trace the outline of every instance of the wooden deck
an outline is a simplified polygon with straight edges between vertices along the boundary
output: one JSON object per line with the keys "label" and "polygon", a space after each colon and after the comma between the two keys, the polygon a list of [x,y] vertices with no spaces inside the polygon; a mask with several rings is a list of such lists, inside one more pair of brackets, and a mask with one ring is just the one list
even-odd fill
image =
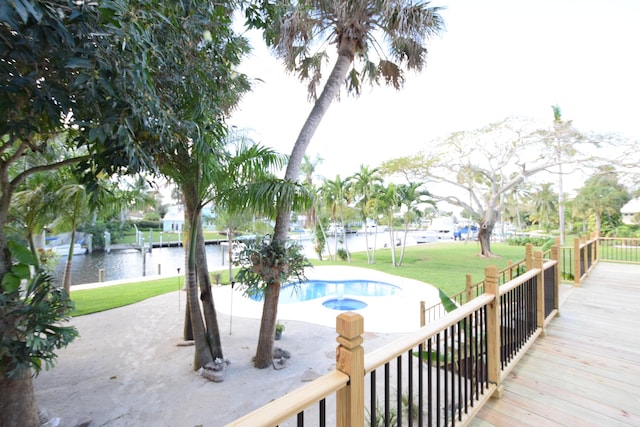
{"label": "wooden deck", "polygon": [[599,263],[580,287],[572,289],[560,309],[560,317],[555,318],[547,328],[545,336],[541,336],[505,380],[502,399],[491,399],[469,425],[477,427],[494,426],[640,426],[640,265]]}

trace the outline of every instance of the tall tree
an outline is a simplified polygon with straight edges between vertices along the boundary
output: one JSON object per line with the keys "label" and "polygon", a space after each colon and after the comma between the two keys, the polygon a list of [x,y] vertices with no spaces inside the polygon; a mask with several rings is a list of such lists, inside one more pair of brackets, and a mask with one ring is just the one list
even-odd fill
{"label": "tall tree", "polygon": [[[501,122],[492,124],[484,128],[472,131],[456,132],[443,139],[436,140],[429,144],[429,149],[415,155],[385,162],[382,167],[388,173],[401,173],[427,183],[439,183],[439,194],[432,193],[432,198],[437,201],[444,201],[472,212],[481,218],[478,238],[481,245],[481,256],[495,256],[491,250],[491,236],[504,206],[504,196],[520,185],[527,178],[558,165],[557,146],[540,136],[538,129],[532,124],[513,119],[507,119]],[[572,146],[563,146],[566,150],[562,158],[565,163],[578,162],[578,157],[568,160],[574,151]]]}
{"label": "tall tree", "polygon": [[[309,156],[305,154],[303,158],[303,161],[300,169],[304,184],[308,187],[311,192],[314,189],[313,178],[314,173],[317,166],[322,163],[323,159],[318,155],[312,160]],[[316,220],[315,203],[306,213],[306,223],[305,227],[314,230],[316,229]]]}
{"label": "tall tree", "polygon": [[532,201],[534,212],[534,219],[538,224],[543,225],[545,230],[550,233],[551,229],[551,222],[558,209],[558,195],[553,191],[551,183],[544,183],[539,185],[538,189],[532,193]]}
{"label": "tall tree", "polygon": [[350,256],[346,240],[346,227],[344,219],[344,214],[346,207],[349,188],[349,184],[348,180],[344,180],[337,174],[334,180],[325,180],[321,188],[322,194],[322,199],[330,212],[333,223],[333,233],[335,249],[333,253],[337,254],[339,240],[344,241],[347,257],[350,261]]}
{"label": "tall tree", "polygon": [[131,63],[127,71],[143,73],[149,86],[150,105],[135,102],[136,114],[144,113],[152,118],[142,136],[145,142],[156,142],[153,147],[143,146],[153,161],[151,171],[158,170],[176,183],[182,191],[189,245],[185,245],[185,282],[187,290],[188,320],[192,329],[195,345],[193,369],[198,369],[217,358],[224,358],[207,263],[202,228],[202,210],[211,198],[210,192],[224,156],[224,141],[227,135],[225,117],[249,88],[247,77],[234,71],[248,49],[247,40],[235,34],[231,26],[233,2],[212,3],[186,0],[175,2],[131,0],[125,3],[113,2],[104,17],[106,29],[118,40],[132,40],[118,56]]}
{"label": "tall tree", "polygon": [[[619,183],[617,174],[612,166],[604,166],[599,168],[598,172],[593,176],[585,181],[584,185],[578,192],[573,203],[577,209],[587,215],[593,215],[595,218],[595,233],[601,234],[603,222],[603,217],[606,216],[619,219],[620,215],[620,210],[630,199],[629,193],[624,186]],[[609,222],[610,226],[615,226],[617,221],[615,220]]]}
{"label": "tall tree", "polygon": [[[84,39],[89,38],[92,30],[85,20],[88,5],[56,0],[50,1],[21,1],[3,2],[0,8],[0,91],[0,205],[0,316],[3,320],[0,364],[0,426],[40,426],[32,385],[32,369],[39,372],[43,359],[50,365],[54,358],[56,349],[71,341],[63,336],[50,336],[51,341],[40,348],[42,333],[61,327],[55,324],[69,312],[68,295],[51,287],[51,280],[40,273],[31,281],[26,295],[20,292],[20,286],[11,286],[11,282],[22,278],[15,275],[16,269],[38,264],[36,256],[26,256],[7,234],[8,213],[15,193],[26,180],[37,173],[53,170],[88,159],[87,150],[71,139],[78,132],[67,125],[74,120],[68,112],[81,107],[80,92],[76,83],[80,68],[95,57],[77,45]],[[58,144],[67,151],[64,156],[50,147]]]}
{"label": "tall tree", "polygon": [[220,164],[214,174],[215,178],[210,186],[216,214],[216,222],[225,227],[229,242],[228,250],[229,270],[229,279],[233,281],[232,259],[233,255],[233,236],[238,227],[245,225],[257,214],[262,215],[259,204],[255,202],[260,195],[253,195],[255,188],[274,181],[273,173],[286,165],[286,156],[281,155],[270,149],[259,145],[249,139],[244,133],[236,131],[229,134],[226,140],[226,145],[224,153],[219,159]]}
{"label": "tall tree", "polygon": [[[309,81],[309,95],[315,102],[294,144],[285,174],[285,180],[296,181],[299,176],[301,162],[312,137],[333,100],[338,96],[341,86],[344,82],[349,93],[359,94],[365,80],[376,84],[381,80],[399,90],[404,82],[403,68],[420,71],[425,64],[427,51],[425,46],[427,39],[443,30],[443,22],[439,14],[440,8],[430,7],[429,3],[401,1],[387,2],[372,2],[364,0],[327,2],[314,0],[292,1],[284,0],[269,4],[266,8],[250,7],[247,13],[250,26],[263,29],[265,41],[283,61],[288,71],[297,73],[300,78]],[[265,297],[255,364],[259,368],[265,368],[271,365],[280,283],[271,283]],[[279,203],[273,238],[282,247],[287,238],[291,205]],[[335,45],[337,55],[332,69],[319,96],[316,89],[321,81],[322,67],[329,56],[323,47]],[[320,51],[311,50],[315,46],[321,46]],[[379,36],[384,37],[384,41],[376,40]]]}
{"label": "tall tree", "polygon": [[[370,204],[373,194],[374,185],[382,183],[382,177],[379,172],[378,168],[371,169],[367,166],[361,165],[359,171],[355,173],[351,179],[353,190],[357,199],[357,206],[364,229],[365,233],[365,239],[367,258],[367,263],[372,263],[373,261],[369,244],[368,222],[370,210]],[[377,222],[375,232],[377,233]]]}
{"label": "tall tree", "polygon": [[422,183],[410,183],[406,184],[400,184],[397,188],[399,207],[403,217],[404,233],[402,240],[402,247],[399,261],[397,265],[401,267],[405,252],[407,235],[409,230],[409,226],[417,220],[422,217],[423,212],[420,208],[420,204],[428,203],[432,205],[436,205],[429,199],[430,193],[425,190],[420,190]]}

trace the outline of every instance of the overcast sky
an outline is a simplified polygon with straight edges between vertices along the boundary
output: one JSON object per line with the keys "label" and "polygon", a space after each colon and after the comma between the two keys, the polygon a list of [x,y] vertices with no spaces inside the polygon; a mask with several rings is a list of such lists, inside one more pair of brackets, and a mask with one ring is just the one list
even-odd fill
{"label": "overcast sky", "polygon": [[[576,128],[585,132],[618,133],[640,141],[640,0],[521,0],[439,0],[431,3],[447,7],[442,13],[448,30],[428,44],[427,69],[418,75],[409,75],[405,87],[399,92],[384,87],[367,88],[358,100],[343,96],[340,102],[333,102],[307,150],[309,156],[319,155],[325,160],[317,169],[318,174],[333,180],[338,173],[344,178],[356,172],[361,164],[375,167],[385,160],[409,154],[424,149],[429,140],[457,131],[479,128],[510,116],[518,116],[553,121],[552,105],[560,105],[564,120],[572,120]],[[254,140],[286,154],[290,153],[299,131],[312,106],[307,100],[305,86],[294,76],[286,75],[283,67],[263,46],[258,39],[252,55],[241,69],[251,77],[263,79],[243,101],[229,123],[249,131]]]}

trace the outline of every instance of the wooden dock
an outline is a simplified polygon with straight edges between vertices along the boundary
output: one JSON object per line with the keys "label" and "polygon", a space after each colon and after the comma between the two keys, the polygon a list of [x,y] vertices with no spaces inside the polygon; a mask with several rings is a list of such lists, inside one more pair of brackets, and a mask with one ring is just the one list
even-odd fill
{"label": "wooden dock", "polygon": [[573,289],[560,308],[560,316],[553,320],[542,335],[508,376],[500,399],[491,399],[468,425],[477,427],[494,426],[640,426],[640,265],[599,262],[581,286]]}

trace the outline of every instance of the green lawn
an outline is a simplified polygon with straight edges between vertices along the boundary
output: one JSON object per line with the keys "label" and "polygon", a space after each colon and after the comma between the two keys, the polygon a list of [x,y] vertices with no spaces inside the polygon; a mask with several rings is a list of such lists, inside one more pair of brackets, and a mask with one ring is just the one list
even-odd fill
{"label": "green lawn", "polygon": [[[449,295],[464,289],[466,274],[471,274],[474,282],[480,281],[484,276],[484,268],[489,265],[494,265],[501,269],[507,267],[509,260],[516,262],[525,258],[525,247],[512,246],[502,243],[492,243],[491,250],[501,258],[482,258],[478,256],[480,245],[476,242],[447,242],[407,247],[401,267],[393,267],[391,263],[391,249],[377,250],[375,257],[375,264],[367,264],[366,252],[356,253],[351,254],[351,264],[345,261],[336,263],[312,261],[314,265],[347,265],[368,268],[391,274],[414,279],[432,284],[442,289]],[[400,255],[400,248],[396,248],[396,260]]]}
{"label": "green lawn", "polygon": [[[511,246],[501,243],[492,243],[492,251],[502,257],[487,259],[478,257],[479,247],[478,242],[448,242],[407,247],[402,265],[394,268],[391,264],[391,249],[376,250],[375,264],[367,264],[365,252],[352,254],[352,263],[311,260],[314,265],[344,265],[368,268],[387,273],[414,279],[432,284],[442,289],[450,295],[464,289],[466,274],[471,274],[475,283],[483,278],[485,266],[494,265],[501,269],[507,266],[510,259],[515,262],[524,258],[525,251],[524,247]],[[73,291],[71,296],[76,306],[73,315],[77,316],[106,310],[138,302],[148,298],[173,291],[177,291],[183,282],[175,277],[149,281],[135,282],[92,289]],[[229,283],[228,274],[225,270],[222,274],[221,283]],[[397,260],[400,255],[400,248],[396,248]]]}

